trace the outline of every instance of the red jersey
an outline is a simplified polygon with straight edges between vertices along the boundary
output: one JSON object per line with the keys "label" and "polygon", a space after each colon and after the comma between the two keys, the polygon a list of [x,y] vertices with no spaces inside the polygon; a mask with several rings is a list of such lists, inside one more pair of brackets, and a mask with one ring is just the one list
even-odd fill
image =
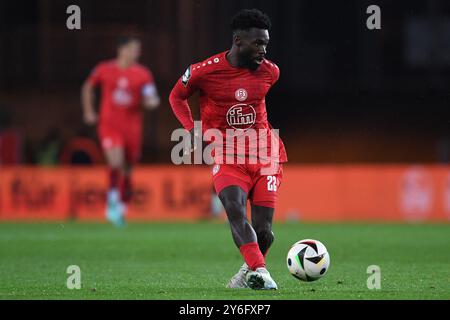
{"label": "red jersey", "polygon": [[124,69],[120,68],[115,60],[110,60],[98,64],[91,73],[87,81],[94,86],[100,85],[101,89],[100,112],[100,124],[105,123],[117,126],[135,124],[141,123],[142,119],[142,112],[141,105],[142,93],[145,85],[154,83],[152,73],[145,67],[139,64],[134,64]]}
{"label": "red jersey", "polygon": [[[248,156],[256,152],[254,147],[259,145],[262,135],[267,139],[267,155],[271,154],[271,147],[270,142],[274,134],[267,118],[265,99],[266,94],[279,78],[279,68],[272,62],[266,59],[255,71],[244,68],[238,68],[231,66],[226,58],[227,52],[222,52],[202,62],[191,65],[186,72],[176,84],[172,91],[169,99],[174,113],[185,129],[190,130],[194,127],[192,115],[188,105],[187,100],[194,92],[198,91],[200,95],[200,109],[203,132],[211,128],[219,129],[225,138],[227,129],[233,129],[236,135],[244,134],[250,129],[254,129],[258,134],[256,144],[246,141],[245,155]],[[283,142],[279,139],[279,152],[275,161],[280,162],[287,162],[287,157]],[[226,155],[230,151],[224,138],[225,149],[223,149]],[[264,158],[258,152],[258,159]],[[233,149],[234,155],[237,149]]]}

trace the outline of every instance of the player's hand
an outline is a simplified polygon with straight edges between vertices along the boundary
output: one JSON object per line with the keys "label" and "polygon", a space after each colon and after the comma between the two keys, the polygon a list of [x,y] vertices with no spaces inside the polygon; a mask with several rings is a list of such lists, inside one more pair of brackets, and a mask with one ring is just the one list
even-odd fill
{"label": "player's hand", "polygon": [[191,144],[191,152],[195,151],[196,150],[195,135],[194,129],[192,129],[190,130]]}
{"label": "player's hand", "polygon": [[148,97],[145,99],[143,104],[145,109],[148,110],[153,110],[157,108],[160,104],[160,98],[157,96],[153,97],[152,95],[152,97]]}
{"label": "player's hand", "polygon": [[199,141],[201,145],[201,138],[199,132],[195,131],[194,128],[190,130],[191,140],[191,152],[195,151],[198,147]]}
{"label": "player's hand", "polygon": [[93,125],[97,123],[98,117],[96,113],[94,112],[85,112],[84,115],[84,122],[88,125]]}
{"label": "player's hand", "polygon": [[190,130],[191,147],[189,151],[185,151],[185,155],[193,152],[197,149],[197,145],[196,141],[198,138],[198,133],[194,131],[194,128]]}

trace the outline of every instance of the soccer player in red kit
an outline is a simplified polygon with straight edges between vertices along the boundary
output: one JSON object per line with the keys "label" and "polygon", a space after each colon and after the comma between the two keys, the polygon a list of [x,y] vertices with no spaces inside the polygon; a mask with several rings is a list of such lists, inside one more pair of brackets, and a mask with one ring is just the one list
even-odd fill
{"label": "soccer player in red kit", "polygon": [[[191,132],[191,138],[195,134],[194,123],[187,99],[195,92],[200,93],[200,109],[203,134],[210,129],[217,129],[224,133],[238,136],[254,129],[269,141],[278,140],[276,157],[270,157],[270,164],[273,168],[272,172],[266,174],[262,169],[267,167],[267,162],[263,162],[264,155],[256,154],[257,163],[249,161],[255,154],[251,147],[241,146],[241,152],[233,155],[245,157],[245,163],[218,162],[217,151],[212,174],[215,188],[224,207],[229,221],[233,239],[243,257],[244,263],[237,274],[230,279],[227,288],[277,289],[277,285],[266,268],[265,257],[273,241],[272,222],[278,191],[282,177],[282,163],[288,161],[283,144],[268,122],[265,101],[266,94],[279,78],[279,70],[276,65],[265,58],[271,24],[268,16],[256,9],[239,11],[232,19],[233,43],[231,49],[211,57],[202,62],[191,65],[172,90],[169,99],[174,113],[185,129]],[[221,147],[225,156],[236,151],[236,145],[228,146],[225,141]],[[251,225],[248,221],[246,212],[247,200],[251,202]],[[275,149],[271,143],[266,150]]]}
{"label": "soccer player in red kit", "polygon": [[[109,168],[109,189],[107,195],[106,217],[109,221],[118,226],[123,225],[128,202],[132,194],[131,181],[131,168],[138,162],[141,153],[142,131],[142,105],[147,109],[154,109],[159,105],[160,101],[151,71],[138,63],[141,50],[140,40],[134,37],[121,37],[118,43],[117,58],[112,60],[101,62],[95,67],[82,87],[82,101],[84,121],[89,125],[98,124],[97,131]],[[101,90],[99,117],[94,109],[94,90],[97,85]]]}

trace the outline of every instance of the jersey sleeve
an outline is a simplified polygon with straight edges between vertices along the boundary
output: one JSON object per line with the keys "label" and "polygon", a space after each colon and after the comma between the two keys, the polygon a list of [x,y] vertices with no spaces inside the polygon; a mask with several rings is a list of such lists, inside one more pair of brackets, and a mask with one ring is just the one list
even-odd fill
{"label": "jersey sleeve", "polygon": [[104,69],[102,64],[97,64],[99,65],[95,66],[88,77],[87,82],[91,84],[92,86],[96,86],[101,82],[103,73],[103,69]]}
{"label": "jersey sleeve", "polygon": [[187,68],[185,72],[179,80],[179,82],[186,90],[191,95],[199,89],[201,81],[202,75],[201,71],[203,71],[199,68],[198,64],[192,64]]}
{"label": "jersey sleeve", "polygon": [[188,102],[188,98],[195,92],[200,89],[201,75],[199,68],[198,69],[195,64],[188,67],[183,75],[177,82],[171,92],[169,99],[170,104],[175,115],[185,129],[190,131],[194,127],[194,123],[191,111]]}
{"label": "jersey sleeve", "polygon": [[143,85],[152,84],[154,84],[154,78],[152,72],[148,69],[144,69],[143,76]]}
{"label": "jersey sleeve", "polygon": [[278,66],[276,64],[272,63],[273,66],[271,66],[273,76],[272,85],[274,85],[278,80],[280,75],[280,71]]}

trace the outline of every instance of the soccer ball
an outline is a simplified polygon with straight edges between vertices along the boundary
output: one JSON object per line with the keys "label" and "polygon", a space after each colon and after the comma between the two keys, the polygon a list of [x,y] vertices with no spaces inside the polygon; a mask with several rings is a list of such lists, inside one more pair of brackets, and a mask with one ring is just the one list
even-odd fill
{"label": "soccer ball", "polygon": [[326,248],[320,241],[310,239],[306,239],[296,242],[290,249],[287,256],[287,266],[290,273],[296,278],[302,281],[314,281],[319,279],[327,273],[330,263],[330,258]]}

